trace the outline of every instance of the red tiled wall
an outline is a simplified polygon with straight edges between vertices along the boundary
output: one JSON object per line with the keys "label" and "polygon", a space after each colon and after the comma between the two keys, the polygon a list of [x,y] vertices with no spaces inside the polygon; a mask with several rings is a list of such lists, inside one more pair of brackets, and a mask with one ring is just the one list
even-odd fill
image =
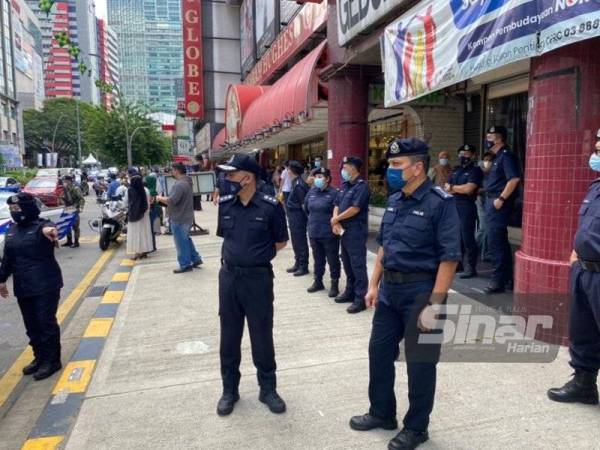
{"label": "red tiled wall", "polygon": [[332,171],[333,185],[337,187],[341,186],[341,177],[340,173],[343,156],[357,156],[363,160],[363,176],[365,176],[368,156],[367,136],[368,80],[360,67],[353,67],[341,71],[329,80],[328,121],[328,148],[332,150],[332,159],[328,161],[328,168]]}
{"label": "red tiled wall", "polygon": [[529,93],[530,97],[524,194],[522,247],[516,256],[515,279],[516,307],[527,314],[553,314],[555,326],[552,331],[537,336],[547,341],[566,343],[569,308],[568,291],[569,268],[568,261],[577,224],[577,212],[589,184],[594,178],[594,173],[587,167],[596,131],[600,126],[600,59],[597,52],[600,38],[596,38],[567,46],[532,60]]}

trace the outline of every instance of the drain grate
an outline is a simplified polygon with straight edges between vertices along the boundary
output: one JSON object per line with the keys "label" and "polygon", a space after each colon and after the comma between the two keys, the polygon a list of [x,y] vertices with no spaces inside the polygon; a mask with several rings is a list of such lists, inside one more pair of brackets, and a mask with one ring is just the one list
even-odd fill
{"label": "drain grate", "polygon": [[107,286],[93,286],[88,292],[86,296],[87,297],[99,297],[103,296],[107,288]]}

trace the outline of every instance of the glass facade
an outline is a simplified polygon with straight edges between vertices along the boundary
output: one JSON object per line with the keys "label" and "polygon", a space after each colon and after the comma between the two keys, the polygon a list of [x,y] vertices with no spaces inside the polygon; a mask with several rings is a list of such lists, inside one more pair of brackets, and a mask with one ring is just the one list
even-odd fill
{"label": "glass facade", "polygon": [[183,66],[181,12],[180,0],[108,0],[107,4],[109,25],[116,31],[122,62],[120,81],[122,92],[129,101],[147,103],[153,111],[176,113],[177,97],[175,90],[176,80],[181,79],[183,75]]}
{"label": "glass facade", "polygon": [[0,38],[2,42],[0,50],[0,89],[1,93],[13,99],[16,97],[14,75],[13,64],[14,59],[11,35],[11,6],[9,0],[1,0],[0,7],[1,25],[1,34]]}

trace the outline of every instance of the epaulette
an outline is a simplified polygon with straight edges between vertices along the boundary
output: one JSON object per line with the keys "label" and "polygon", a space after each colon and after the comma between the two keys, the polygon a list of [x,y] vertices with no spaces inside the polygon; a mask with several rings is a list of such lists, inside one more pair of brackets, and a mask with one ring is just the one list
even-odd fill
{"label": "epaulette", "polygon": [[229,201],[235,198],[235,196],[233,195],[226,195],[224,196],[220,196],[219,199],[219,204],[222,203]]}
{"label": "epaulette", "polygon": [[436,185],[432,187],[432,191],[442,198],[445,199],[452,198],[453,196],[442,188],[442,187]]}
{"label": "epaulette", "polygon": [[600,177],[596,179],[591,182],[590,186],[595,184],[599,182],[600,182]]}
{"label": "epaulette", "polygon": [[277,199],[271,196],[265,194],[262,196],[262,200],[273,205],[277,205],[279,202]]}

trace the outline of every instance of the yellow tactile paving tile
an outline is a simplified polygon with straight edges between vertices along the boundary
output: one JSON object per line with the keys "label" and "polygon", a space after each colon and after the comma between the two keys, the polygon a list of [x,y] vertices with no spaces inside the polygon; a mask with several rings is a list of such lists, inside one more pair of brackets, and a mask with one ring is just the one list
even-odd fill
{"label": "yellow tactile paving tile", "polygon": [[45,437],[41,438],[29,439],[23,444],[22,450],[53,450],[57,449],[59,445],[63,440],[65,436],[52,436],[50,437]]}
{"label": "yellow tactile paving tile", "polygon": [[113,318],[96,318],[91,320],[83,336],[84,338],[101,337],[106,337],[109,333],[113,322]]}
{"label": "yellow tactile paving tile", "polygon": [[54,395],[65,392],[70,393],[81,393],[85,392],[90,381],[96,362],[95,360],[71,361],[65,368],[52,393]]}
{"label": "yellow tactile paving tile", "polygon": [[130,272],[118,272],[113,276],[112,281],[117,282],[126,282],[128,281],[130,276]]}
{"label": "yellow tactile paving tile", "polygon": [[118,304],[121,302],[124,295],[124,291],[106,291],[103,296],[103,297],[101,301],[102,304]]}
{"label": "yellow tactile paving tile", "polygon": [[123,266],[131,267],[135,265],[135,261],[130,259],[125,259],[121,261],[120,265]]}

